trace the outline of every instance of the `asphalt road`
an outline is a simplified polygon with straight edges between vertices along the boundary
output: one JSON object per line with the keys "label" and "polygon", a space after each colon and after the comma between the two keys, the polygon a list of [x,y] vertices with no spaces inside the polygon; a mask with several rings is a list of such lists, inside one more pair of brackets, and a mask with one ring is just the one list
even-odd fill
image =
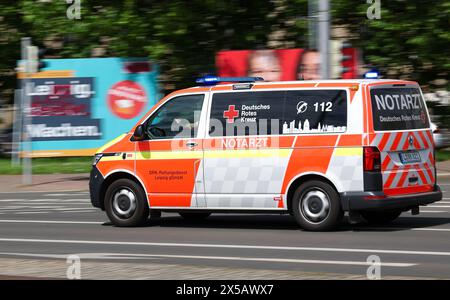
{"label": "asphalt road", "polygon": [[[345,276],[366,276],[369,256],[377,254],[381,263],[381,276],[385,278],[392,276],[430,278],[450,278],[450,177],[438,179],[445,195],[442,201],[426,207],[421,207],[421,215],[413,216],[408,212],[403,213],[400,218],[388,226],[375,227],[364,224],[351,225],[346,223],[333,232],[306,232],[299,229],[292,217],[285,215],[239,215],[229,214],[213,215],[203,221],[195,222],[187,221],[175,214],[163,214],[162,219],[138,228],[120,228],[112,226],[103,212],[90,206],[88,192],[20,193],[0,193],[0,275],[36,276],[24,270],[14,274],[1,267],[2,259],[9,263],[15,260],[33,260],[36,268],[45,269],[44,261],[61,260],[72,254],[80,255],[82,261],[132,264],[143,267],[155,265],[164,270],[164,266],[172,266],[174,279],[179,278],[176,269],[183,269],[189,275],[189,267],[195,268],[197,278],[212,279],[222,279],[218,270],[241,270],[233,275],[235,279],[247,279],[249,274],[266,274],[263,279],[269,279],[278,272],[287,272],[283,278],[295,279],[299,271],[308,274],[332,274],[329,278],[349,278]],[[132,278],[133,268],[116,269],[116,278]],[[157,271],[152,271],[153,278],[158,278]],[[41,272],[46,278],[53,275]],[[65,274],[52,274],[57,278]]]}

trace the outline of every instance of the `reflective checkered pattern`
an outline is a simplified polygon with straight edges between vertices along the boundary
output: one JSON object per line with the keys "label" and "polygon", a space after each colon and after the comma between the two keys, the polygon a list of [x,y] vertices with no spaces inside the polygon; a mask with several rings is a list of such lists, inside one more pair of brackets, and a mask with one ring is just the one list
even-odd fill
{"label": "reflective checkered pattern", "polygon": [[207,196],[207,206],[211,207],[258,208],[278,208],[278,201],[274,201],[274,197],[279,197],[285,173],[289,160],[289,156],[282,157],[275,156],[271,157],[248,157],[240,158],[236,157],[218,158],[206,158],[202,163],[205,182],[205,192]]}
{"label": "reflective checkered pattern", "polygon": [[364,189],[363,176],[363,162],[362,155],[333,155],[330,162],[327,173],[327,177],[328,176],[335,179],[336,187],[339,191],[361,191]]}
{"label": "reflective checkered pattern", "polygon": [[284,176],[289,159],[289,157],[237,158],[206,158],[204,162],[205,192],[215,194],[245,194],[249,193],[254,194],[275,194],[280,193]]}
{"label": "reflective checkered pattern", "polygon": [[207,203],[208,207],[223,208],[240,208],[245,209],[250,208],[277,208],[279,202],[274,200],[275,195],[241,195],[243,194],[235,195],[208,195]]}

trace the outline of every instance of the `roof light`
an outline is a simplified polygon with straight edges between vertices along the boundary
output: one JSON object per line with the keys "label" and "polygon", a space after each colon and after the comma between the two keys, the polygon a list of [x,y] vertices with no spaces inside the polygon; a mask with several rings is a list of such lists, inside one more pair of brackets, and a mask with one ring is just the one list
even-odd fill
{"label": "roof light", "polygon": [[211,76],[207,76],[205,77],[197,78],[196,83],[200,84],[209,85],[213,85],[218,83],[227,82],[235,82],[246,83],[259,81],[263,81],[265,80],[261,77],[221,77]]}
{"label": "roof light", "polygon": [[379,72],[376,70],[370,70],[370,71],[365,73],[364,77],[367,79],[378,79],[379,77]]}

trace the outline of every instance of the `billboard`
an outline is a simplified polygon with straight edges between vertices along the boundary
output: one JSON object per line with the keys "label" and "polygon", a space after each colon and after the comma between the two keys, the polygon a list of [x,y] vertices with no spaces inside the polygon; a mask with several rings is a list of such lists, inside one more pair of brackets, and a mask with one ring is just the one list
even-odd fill
{"label": "billboard", "polygon": [[[321,79],[320,68],[321,61],[319,51],[315,49],[285,49],[269,50],[231,50],[221,51],[216,54],[216,65],[218,76],[225,77],[232,77],[251,76],[262,77],[267,81],[317,80]],[[336,53],[330,53],[330,60],[336,62],[330,66],[334,72],[329,72],[333,77],[347,79],[358,78],[359,55],[356,48],[348,47],[340,47]]]}
{"label": "billboard", "polygon": [[239,50],[221,51],[216,54],[216,64],[218,76],[223,77],[230,77],[253,76],[262,77],[266,80],[271,81],[282,81],[297,80],[297,69],[303,49],[283,49],[279,50]]}
{"label": "billboard", "polygon": [[50,59],[46,60],[48,67],[45,71],[34,74],[25,87],[25,92],[30,98],[31,103],[29,112],[25,112],[31,121],[23,129],[31,139],[32,157],[71,156],[93,155],[97,149],[110,140],[129,130],[157,101],[160,97],[157,83],[158,71],[156,66],[143,59],[103,58],[88,58],[84,59]]}

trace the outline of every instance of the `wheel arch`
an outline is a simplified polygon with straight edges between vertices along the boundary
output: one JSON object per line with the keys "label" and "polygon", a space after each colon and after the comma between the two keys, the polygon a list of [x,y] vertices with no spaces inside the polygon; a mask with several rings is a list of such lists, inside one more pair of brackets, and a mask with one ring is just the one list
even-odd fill
{"label": "wheel arch", "polygon": [[[292,203],[294,194],[298,187],[302,184],[308,181],[317,180],[322,181],[328,183],[339,195],[339,192],[335,184],[328,178],[323,174],[319,173],[304,173],[306,174],[301,174],[292,180],[288,186],[286,196],[287,208],[290,213],[292,213]],[[342,202],[341,205],[342,207]]]}
{"label": "wheel arch", "polygon": [[107,188],[115,181],[119,179],[124,179],[124,178],[132,180],[138,184],[144,191],[146,197],[147,203],[148,206],[149,204],[148,199],[148,195],[145,186],[140,178],[134,174],[130,171],[126,170],[115,170],[115,171],[108,173],[105,177],[100,189],[100,193],[99,193],[101,209],[104,210],[105,208],[105,196]]}

